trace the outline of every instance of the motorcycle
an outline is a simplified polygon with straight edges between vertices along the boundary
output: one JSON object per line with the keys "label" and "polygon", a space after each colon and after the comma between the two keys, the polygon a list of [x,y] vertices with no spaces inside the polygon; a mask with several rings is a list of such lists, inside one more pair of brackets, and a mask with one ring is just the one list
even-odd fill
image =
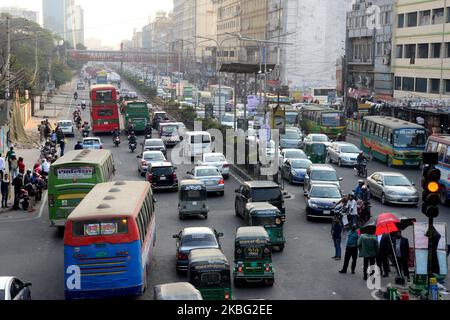
{"label": "motorcycle", "polygon": [[81,107],[83,111],[86,109],[86,104],[81,104]]}
{"label": "motorcycle", "polygon": [[359,225],[361,226],[365,225],[370,219],[371,218],[370,209],[370,201],[364,201],[360,199],[358,200],[357,201],[357,206]]}
{"label": "motorcycle", "polygon": [[82,132],[83,139],[84,138],[89,136],[89,132],[91,131],[84,129]]}
{"label": "motorcycle", "polygon": [[132,151],[130,152],[134,152],[136,148],[136,142],[130,142],[129,145],[129,149]]}
{"label": "motorcycle", "polygon": [[121,137],[117,136],[113,138],[113,142],[115,147],[119,147],[120,142],[120,138]]}
{"label": "motorcycle", "polygon": [[355,170],[357,175],[364,178],[367,178],[367,165],[368,163],[367,159],[364,159],[361,163],[357,165],[354,169]]}
{"label": "motorcycle", "polygon": [[23,187],[20,191],[19,196],[19,206],[21,206],[23,210],[28,210],[30,201],[30,199],[28,191],[24,188]]}

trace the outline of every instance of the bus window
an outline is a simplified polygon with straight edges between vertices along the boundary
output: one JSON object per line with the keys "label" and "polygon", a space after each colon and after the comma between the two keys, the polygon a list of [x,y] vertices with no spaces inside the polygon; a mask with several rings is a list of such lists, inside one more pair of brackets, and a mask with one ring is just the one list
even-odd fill
{"label": "bus window", "polygon": [[393,129],[391,128],[389,128],[389,133],[388,140],[389,138],[388,142],[392,145],[393,145]]}
{"label": "bus window", "polygon": [[101,109],[97,110],[97,116],[102,117],[109,116],[113,116],[113,110],[111,109]]}
{"label": "bus window", "polygon": [[384,128],[383,135],[383,141],[384,139],[387,143],[389,140],[389,132],[388,128]]}
{"label": "bus window", "polygon": [[446,150],[447,150],[445,155],[444,162],[446,164],[450,165],[450,146],[447,145],[446,148],[447,146]]}
{"label": "bus window", "polygon": [[365,120],[363,120],[361,130],[363,131],[361,132],[366,132],[367,134],[367,121]]}
{"label": "bus window", "polygon": [[445,144],[439,143],[438,150],[437,148],[438,156],[438,161],[440,162],[444,162],[444,160],[446,153],[447,146]]}
{"label": "bus window", "polygon": [[96,91],[96,101],[112,101],[112,91],[108,90],[109,91]]}
{"label": "bus window", "polygon": [[438,144],[436,141],[430,141],[428,145],[427,151],[430,152],[436,152]]}
{"label": "bus window", "polygon": [[372,135],[374,134],[375,124],[372,122],[367,123],[369,124],[369,134]]}

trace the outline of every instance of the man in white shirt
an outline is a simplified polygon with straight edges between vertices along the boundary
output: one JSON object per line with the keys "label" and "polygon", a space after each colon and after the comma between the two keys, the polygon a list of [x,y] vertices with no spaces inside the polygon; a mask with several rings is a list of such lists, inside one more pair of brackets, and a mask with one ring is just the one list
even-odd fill
{"label": "man in white shirt", "polygon": [[43,159],[41,165],[41,174],[45,175],[43,176],[48,176],[48,175],[50,168],[50,163],[45,159]]}
{"label": "man in white shirt", "polygon": [[348,198],[347,207],[348,211],[347,211],[352,221],[351,221],[353,225],[357,225],[358,220],[356,219],[358,218],[357,203],[353,194],[349,194]]}
{"label": "man in white shirt", "polygon": [[4,159],[2,154],[0,152],[0,180],[3,180],[3,175],[5,171],[5,159]]}

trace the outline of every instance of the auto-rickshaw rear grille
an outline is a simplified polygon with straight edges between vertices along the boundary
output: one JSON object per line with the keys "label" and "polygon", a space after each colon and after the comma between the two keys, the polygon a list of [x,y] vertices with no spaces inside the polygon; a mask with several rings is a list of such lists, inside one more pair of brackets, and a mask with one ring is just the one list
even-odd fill
{"label": "auto-rickshaw rear grille", "polygon": [[261,262],[245,262],[244,265],[244,269],[245,273],[250,274],[262,273],[264,270],[264,264]]}

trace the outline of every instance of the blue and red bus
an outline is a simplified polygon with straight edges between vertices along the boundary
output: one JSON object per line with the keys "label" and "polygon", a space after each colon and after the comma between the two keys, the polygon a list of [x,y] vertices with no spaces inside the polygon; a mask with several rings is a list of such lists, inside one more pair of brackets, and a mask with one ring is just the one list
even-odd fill
{"label": "blue and red bus", "polygon": [[149,183],[142,181],[117,181],[97,184],[86,196],[67,218],[64,239],[65,295],[66,299],[101,298],[107,298],[121,296],[134,296],[143,294],[147,286],[147,276],[150,270],[150,264],[155,245],[156,231],[153,194]]}
{"label": "blue and red bus", "polygon": [[438,134],[429,136],[427,142],[426,151],[431,152],[438,152],[438,164],[435,166],[441,171],[441,178],[439,182],[440,186],[440,200],[442,204],[448,204],[450,200],[450,135]]}
{"label": "blue and red bus", "polygon": [[105,84],[92,86],[90,93],[91,105],[91,124],[93,133],[110,133],[116,129],[120,130],[119,111],[117,100],[117,89],[112,85]]}

